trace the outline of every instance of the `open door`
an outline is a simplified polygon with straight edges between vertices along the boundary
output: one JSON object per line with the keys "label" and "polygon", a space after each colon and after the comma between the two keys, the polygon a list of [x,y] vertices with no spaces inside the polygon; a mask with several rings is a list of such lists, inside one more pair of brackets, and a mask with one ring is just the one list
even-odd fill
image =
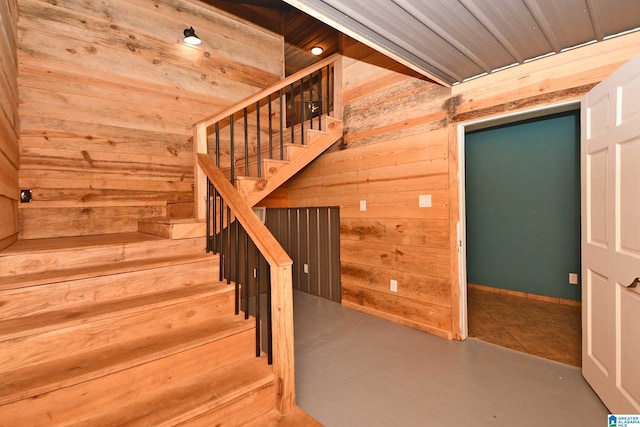
{"label": "open door", "polygon": [[636,286],[640,272],[640,56],[636,56],[582,98],[581,178],[582,183],[582,261],[583,375],[613,414],[640,413],[640,286]]}

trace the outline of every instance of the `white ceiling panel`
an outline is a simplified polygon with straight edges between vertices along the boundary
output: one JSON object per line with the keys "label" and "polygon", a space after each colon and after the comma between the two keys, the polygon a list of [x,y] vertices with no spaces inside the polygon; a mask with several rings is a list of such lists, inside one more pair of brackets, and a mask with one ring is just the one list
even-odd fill
{"label": "white ceiling panel", "polygon": [[370,0],[366,1],[344,0],[283,0],[291,5],[403,63],[445,85],[452,85],[483,74],[594,41],[599,41],[620,33],[640,29],[640,0]]}

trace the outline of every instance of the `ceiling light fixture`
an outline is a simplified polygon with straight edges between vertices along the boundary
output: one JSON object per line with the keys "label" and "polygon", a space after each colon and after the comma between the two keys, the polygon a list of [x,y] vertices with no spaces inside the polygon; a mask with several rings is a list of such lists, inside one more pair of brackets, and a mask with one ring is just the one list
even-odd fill
{"label": "ceiling light fixture", "polygon": [[198,45],[202,42],[200,38],[195,34],[195,29],[194,31],[193,27],[190,27],[184,30],[184,43],[191,45]]}
{"label": "ceiling light fixture", "polygon": [[313,46],[310,51],[312,54],[317,56],[322,54],[323,52],[323,48],[319,46]]}

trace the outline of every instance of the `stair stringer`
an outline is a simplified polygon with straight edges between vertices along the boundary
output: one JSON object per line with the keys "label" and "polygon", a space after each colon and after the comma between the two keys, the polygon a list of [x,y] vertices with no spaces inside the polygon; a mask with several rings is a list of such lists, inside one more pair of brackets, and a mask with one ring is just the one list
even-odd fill
{"label": "stair stringer", "polygon": [[307,130],[309,137],[309,142],[306,146],[298,147],[295,153],[291,155],[289,162],[280,163],[277,168],[271,167],[268,179],[241,177],[236,180],[236,188],[240,196],[243,197],[249,206],[254,206],[259,202],[286,182],[297,173],[319,156],[334,143],[343,136],[343,130],[342,121],[331,117],[326,117],[327,123],[326,130],[321,131],[315,130]]}

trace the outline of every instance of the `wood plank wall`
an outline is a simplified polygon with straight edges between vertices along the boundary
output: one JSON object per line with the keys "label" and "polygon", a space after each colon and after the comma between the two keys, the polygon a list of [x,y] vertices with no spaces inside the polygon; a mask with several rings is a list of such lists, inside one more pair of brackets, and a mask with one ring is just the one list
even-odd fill
{"label": "wood plank wall", "polygon": [[[80,0],[19,0],[18,46],[21,132],[19,187],[33,189],[33,203],[20,205],[20,235],[23,239],[136,231],[138,218],[160,216],[191,217],[193,208],[193,173],[192,124],[279,80],[284,74],[283,57],[284,41],[281,35],[195,0],[118,0],[92,5]],[[199,47],[190,47],[181,43],[183,29],[192,25],[203,42]]]}
{"label": "wood plank wall", "polygon": [[[340,207],[342,294],[343,304],[409,325],[445,337],[450,337],[449,253],[447,129],[445,104],[450,95],[449,90],[433,83],[356,42],[346,38],[343,42],[343,94],[345,135],[341,146],[316,161],[287,187],[288,206],[317,206],[336,205]],[[420,194],[431,194],[433,204],[432,208],[418,208]],[[390,279],[398,280],[398,293],[390,292]],[[366,200],[366,211],[359,210],[360,200]]]}
{"label": "wood plank wall", "polygon": [[17,23],[18,13],[16,0],[0,0],[0,20],[2,24],[0,28],[0,63],[3,67],[0,71],[0,250],[4,249],[15,241],[18,236],[18,211],[17,207],[19,198],[18,177],[19,158],[18,147],[19,124],[18,107],[17,58]]}
{"label": "wood plank wall", "polygon": [[[640,33],[634,33],[530,63],[446,89],[425,81],[397,64],[348,39],[344,39],[344,141],[314,162],[275,196],[264,201],[265,206],[291,207],[337,205],[341,212],[341,257],[343,304],[366,312],[445,337],[457,339],[461,338],[457,225],[459,214],[457,125],[464,123],[577,99],[616,68],[640,51]],[[419,194],[431,194],[433,208],[418,208]],[[389,291],[389,279],[398,280],[398,293]],[[367,200],[367,211],[359,211],[359,200]]]}

